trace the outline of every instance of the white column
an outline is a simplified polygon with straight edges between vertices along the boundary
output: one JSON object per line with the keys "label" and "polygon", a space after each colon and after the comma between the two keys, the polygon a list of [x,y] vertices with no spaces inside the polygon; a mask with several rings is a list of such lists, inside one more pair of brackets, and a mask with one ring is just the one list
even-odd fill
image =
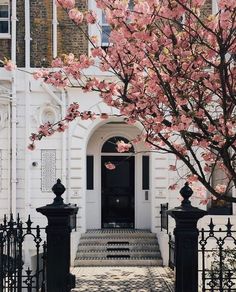
{"label": "white column", "polygon": [[57,7],[56,2],[55,0],[51,0],[53,1],[52,6],[53,4],[53,19],[52,23],[53,29],[53,58],[56,58],[58,53],[57,50],[58,52],[57,43],[57,27],[58,23],[57,18]]}
{"label": "white column", "polygon": [[30,68],[30,43],[31,39],[30,34],[30,0],[25,0],[25,65],[26,69]]}
{"label": "white column", "polygon": [[[16,213],[16,182],[17,184],[16,175],[16,72],[15,69],[12,73],[12,89],[11,87],[12,95],[12,99],[11,108],[9,108],[9,120],[11,114],[11,134],[9,130],[9,134],[10,136],[9,139],[9,146],[11,149],[10,162],[9,160],[11,182],[10,185],[10,195],[9,210],[15,217]],[[16,20],[17,22],[16,13],[16,0],[12,0],[12,4],[11,29],[11,59],[15,64],[16,62]]]}

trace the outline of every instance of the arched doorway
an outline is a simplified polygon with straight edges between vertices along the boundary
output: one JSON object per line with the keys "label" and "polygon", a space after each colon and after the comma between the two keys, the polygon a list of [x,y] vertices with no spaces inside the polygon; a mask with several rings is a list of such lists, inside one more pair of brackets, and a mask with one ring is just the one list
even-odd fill
{"label": "arched doorway", "polygon": [[[118,153],[116,149],[116,142],[122,140],[126,143],[129,142],[126,138],[119,136],[114,136],[110,138],[103,144],[101,152],[101,194],[102,220],[101,224],[102,228],[134,228],[135,220],[135,158],[133,145],[130,149],[129,153]],[[110,162],[116,167],[110,171],[105,165]]]}
{"label": "arched doorway", "polygon": [[[96,229],[105,228],[105,226],[112,228],[126,228],[149,229],[151,225],[151,203],[152,195],[149,188],[149,157],[146,149],[144,143],[140,142],[134,144],[131,153],[118,153],[116,149],[116,143],[117,139],[126,141],[131,141],[137,137],[140,133],[140,128],[133,125],[128,125],[120,120],[111,120],[101,125],[91,134],[87,144],[86,153],[87,157],[86,172],[86,179],[87,183],[86,192],[84,197],[85,201],[86,223],[86,229]],[[134,210],[128,209],[132,216],[128,222],[123,217],[123,225],[120,217],[119,224],[117,222],[116,218],[112,218],[106,222],[114,224],[102,225],[103,218],[102,213],[104,209],[102,205],[102,192],[104,184],[102,180],[105,162],[112,161],[122,166],[122,161],[126,161],[127,157],[132,157],[127,160],[130,161],[130,165],[126,166],[129,170],[119,169],[124,178],[127,171],[132,178],[133,175],[133,180],[134,190],[131,197],[133,199],[128,202],[133,202]],[[119,182],[119,187],[123,181],[117,174],[115,181]],[[116,161],[113,159],[121,159],[121,161]],[[115,203],[121,203],[119,198],[117,198],[119,201]],[[106,150],[105,145],[110,147]],[[83,206],[82,204],[81,215],[83,211]],[[107,174],[111,176],[111,171]],[[123,200],[128,199],[123,196]],[[115,138],[115,140],[111,141],[110,139]],[[113,144],[113,149],[110,148]],[[110,141],[109,144],[105,142]],[[104,156],[104,161],[102,160]]]}

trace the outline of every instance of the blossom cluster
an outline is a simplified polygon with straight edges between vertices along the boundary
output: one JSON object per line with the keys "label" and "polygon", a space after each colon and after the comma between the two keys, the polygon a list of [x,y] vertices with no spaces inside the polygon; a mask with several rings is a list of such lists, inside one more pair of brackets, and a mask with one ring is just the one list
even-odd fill
{"label": "blossom cluster", "polygon": [[[125,116],[127,123],[132,124],[137,121],[141,123],[146,133],[144,140],[151,148],[161,152],[173,154],[187,166],[190,172],[186,178],[191,184],[199,180],[215,197],[222,198],[227,192],[230,182],[236,182],[236,172],[234,167],[236,160],[236,104],[235,100],[236,84],[236,68],[235,64],[236,46],[235,32],[236,28],[236,0],[218,0],[219,11],[215,14],[204,15],[205,0],[157,0],[135,1],[131,10],[127,0],[97,0],[97,5],[103,12],[107,22],[111,28],[109,39],[110,46],[105,50],[97,44],[96,36],[89,39],[92,46],[91,55],[77,57],[73,54],[63,55],[52,61],[53,70],[39,70],[33,74],[36,79],[41,78],[47,83],[59,87],[77,86],[85,92],[92,91],[98,92],[105,103],[116,108]],[[82,12],[76,8],[74,0],[57,0],[58,5],[66,11],[70,19],[80,28],[82,23],[99,24],[96,15],[93,11]],[[113,72],[115,79],[111,80],[104,80],[84,75],[85,69],[93,66],[97,63],[100,70]],[[72,105],[62,125],[54,131],[64,131],[64,125],[78,117],[86,119],[94,117],[90,112],[82,113]],[[227,179],[227,184],[212,188],[210,181],[215,169],[221,169]],[[49,125],[44,125],[38,132],[37,138],[51,135],[56,127]],[[121,140],[117,146],[118,152],[129,151],[129,145]],[[170,170],[177,171],[176,166],[171,166]],[[5,66],[10,69],[12,64],[8,62]],[[174,189],[178,186],[174,184],[170,188]],[[104,113],[101,118],[108,118]],[[114,168],[109,163],[108,168]]]}

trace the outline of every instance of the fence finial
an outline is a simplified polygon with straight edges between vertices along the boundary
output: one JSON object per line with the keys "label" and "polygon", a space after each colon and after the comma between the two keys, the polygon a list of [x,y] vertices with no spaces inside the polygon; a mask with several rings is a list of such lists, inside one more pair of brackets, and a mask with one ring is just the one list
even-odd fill
{"label": "fence finial", "polygon": [[193,190],[189,187],[189,185],[187,181],[184,186],[180,191],[180,193],[183,198],[182,204],[180,205],[185,206],[191,206],[191,203],[189,199],[192,195],[193,194]]}

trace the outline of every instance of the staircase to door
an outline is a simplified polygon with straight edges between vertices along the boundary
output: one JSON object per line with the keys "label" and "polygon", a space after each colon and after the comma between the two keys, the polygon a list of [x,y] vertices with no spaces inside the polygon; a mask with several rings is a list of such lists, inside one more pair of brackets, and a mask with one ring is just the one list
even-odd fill
{"label": "staircase to door", "polygon": [[82,234],[78,248],[74,266],[162,266],[162,260],[156,235],[147,230],[121,229],[104,229],[100,230],[90,230],[83,234]]}

